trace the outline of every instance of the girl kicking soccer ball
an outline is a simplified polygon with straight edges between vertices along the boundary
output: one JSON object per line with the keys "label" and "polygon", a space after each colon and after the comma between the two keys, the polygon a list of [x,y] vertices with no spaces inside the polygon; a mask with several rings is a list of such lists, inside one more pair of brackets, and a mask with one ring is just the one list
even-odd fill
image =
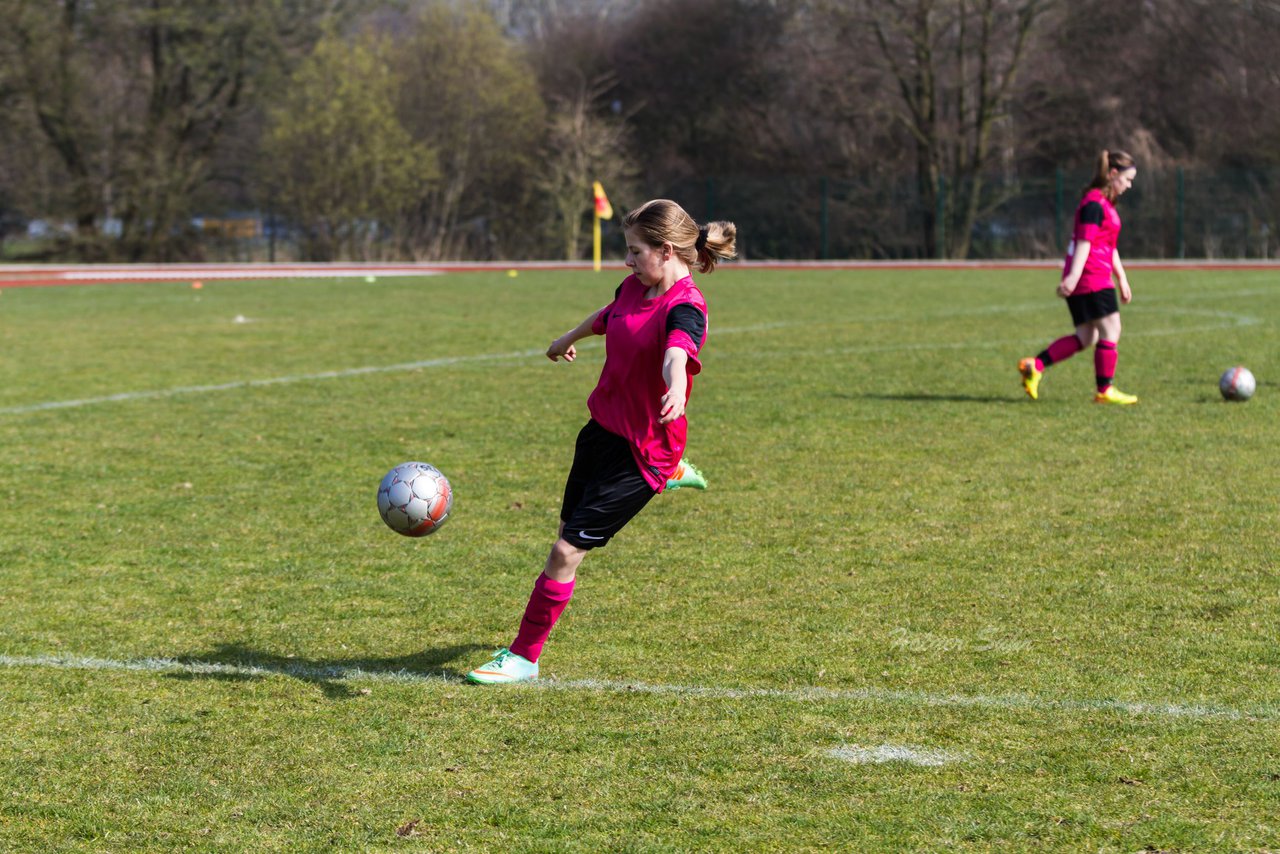
{"label": "girl kicking soccer ball", "polygon": [[[514,641],[466,677],[481,685],[536,680],[539,656],[551,630],[573,595],[578,567],[590,550],[603,547],[659,492],[690,476],[688,462],[684,479],[679,476],[687,434],[685,411],[694,376],[702,370],[698,356],[707,336],[707,306],[691,275],[691,266],[709,274],[720,260],[734,256],[736,229],[731,222],[713,222],[700,227],[676,202],[655,199],[626,215],[624,225],[630,274],[619,286],[612,301],[550,344],[546,355],[552,360],[575,361],[577,341],[592,335],[605,335],[606,357],[599,380],[587,403],[591,418],[578,435],[574,457],[564,490],[558,534],[532,591]],[[699,474],[686,485],[695,486],[704,481]]]}

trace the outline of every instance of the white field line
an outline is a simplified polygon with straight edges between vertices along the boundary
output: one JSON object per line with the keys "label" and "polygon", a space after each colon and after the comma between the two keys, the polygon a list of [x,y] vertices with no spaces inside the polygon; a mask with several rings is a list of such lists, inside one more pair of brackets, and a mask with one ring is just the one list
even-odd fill
{"label": "white field line", "polygon": [[[181,396],[345,378],[371,374],[401,372],[471,363],[520,361],[544,355],[544,349],[531,349],[522,351],[438,358],[398,364],[354,368],[196,386],[182,386],[163,389],[127,392],[88,398],[44,402],[0,408],[0,415],[14,415],[53,410],[78,408],[107,403],[162,399]],[[757,332],[801,324],[790,323],[768,323],[754,326],[719,330],[719,334],[738,334],[746,332]],[[578,350],[596,349],[601,346],[597,341],[578,344]]]}
{"label": "white field line", "polygon": [[504,353],[451,357],[380,366],[369,366],[356,368],[196,386],[183,386],[166,389],[120,393],[98,397],[46,402],[0,408],[0,415],[19,414],[51,410],[85,407],[104,403],[158,399],[250,388],[265,387],[303,382],[345,378],[369,374],[410,371],[427,368],[444,367],[474,362],[522,360],[544,354],[541,349]]}
{"label": "white field line", "polygon": [[[79,408],[107,403],[162,399],[181,396],[345,378],[371,374],[400,372],[473,363],[519,361],[543,355],[545,350],[533,350],[439,358],[390,365],[362,367],[215,384],[130,392],[87,398],[35,403],[0,408],[0,415],[16,415],[53,410]],[[910,352],[944,350],[985,349],[1031,346],[1044,342],[1045,336],[1033,338],[986,340],[975,342],[933,342],[884,345],[864,345],[816,350],[787,350],[784,355],[793,357],[870,354],[886,352]],[[1171,314],[1204,315],[1221,319],[1215,323],[1176,328],[1132,331],[1126,333],[1127,337],[1162,337],[1255,325],[1262,322],[1260,318],[1243,314],[1205,310],[1166,308],[1153,311]],[[718,335],[732,335],[814,325],[808,322],[777,322],[717,330]],[[1023,310],[1023,307],[1005,306],[980,309],[981,313]],[[579,350],[599,349],[602,345],[598,342],[585,342],[578,345]],[[856,323],[889,322],[884,318],[861,318]],[[749,354],[756,359],[765,353],[761,351]],[[836,325],[854,322],[841,320]]]}
{"label": "white field line", "polygon": [[[526,684],[476,690],[538,690],[657,695],[733,701],[770,700],[811,703],[848,702],[897,704],[916,707],[939,707],[1041,712],[1110,713],[1126,716],[1192,720],[1280,721],[1280,706],[1266,706],[1244,709],[1215,705],[1088,699],[1043,698],[1025,694],[990,695],[937,693],[873,688],[840,689],[813,687],[782,689],[703,686],[592,679],[567,680],[551,679]],[[216,675],[255,678],[283,676],[309,681],[429,684],[466,684],[460,676],[447,672],[388,671],[354,665],[265,664],[248,662],[238,664],[155,658],[119,660],[69,655],[0,655],[0,667],[93,671],[117,671],[165,674]]]}
{"label": "white field line", "polygon": [[892,762],[897,762],[928,767],[937,767],[954,762],[963,761],[964,755],[948,751],[913,745],[895,745],[885,744],[870,748],[853,746],[830,749],[827,753],[831,757],[855,764],[882,764]]}

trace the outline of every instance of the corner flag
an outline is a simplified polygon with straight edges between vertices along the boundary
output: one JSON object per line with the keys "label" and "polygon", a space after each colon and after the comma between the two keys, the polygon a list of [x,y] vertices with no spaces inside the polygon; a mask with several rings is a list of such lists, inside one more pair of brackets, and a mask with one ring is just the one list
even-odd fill
{"label": "corner flag", "polygon": [[592,186],[593,191],[595,215],[602,219],[612,219],[613,215],[613,211],[602,186],[601,182],[595,181]]}
{"label": "corner flag", "polygon": [[601,219],[610,220],[613,216],[613,211],[600,181],[594,181],[592,187],[594,202],[593,231],[593,268],[596,272],[601,270]]}

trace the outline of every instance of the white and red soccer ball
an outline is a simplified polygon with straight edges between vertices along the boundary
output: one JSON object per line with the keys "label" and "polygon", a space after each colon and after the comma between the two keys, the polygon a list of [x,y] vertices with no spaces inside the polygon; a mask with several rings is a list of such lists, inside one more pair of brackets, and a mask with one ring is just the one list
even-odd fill
{"label": "white and red soccer ball", "polygon": [[1222,395],[1226,401],[1246,401],[1252,397],[1256,388],[1256,382],[1254,377],[1248,369],[1242,366],[1235,366],[1224,372],[1220,379],[1219,386]]}
{"label": "white and red soccer ball", "polygon": [[453,501],[453,491],[446,476],[432,465],[421,462],[406,462],[392,468],[383,478],[378,488],[377,503],[380,516],[393,531],[408,537],[422,537],[433,533],[448,520]]}

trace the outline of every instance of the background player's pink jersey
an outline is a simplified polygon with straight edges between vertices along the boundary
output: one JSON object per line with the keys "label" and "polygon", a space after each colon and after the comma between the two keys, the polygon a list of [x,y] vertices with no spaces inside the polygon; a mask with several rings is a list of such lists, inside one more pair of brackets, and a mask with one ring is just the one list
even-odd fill
{"label": "background player's pink jersey", "polygon": [[1083,272],[1074,293],[1079,294],[1091,293],[1112,288],[1113,254],[1116,248],[1121,227],[1120,218],[1114,206],[1099,189],[1090,189],[1084,196],[1077,208],[1072,241],[1068,244],[1063,275],[1069,273],[1077,241],[1086,240],[1090,242],[1090,252]]}
{"label": "background player's pink jersey", "polygon": [[686,447],[687,423],[684,416],[664,425],[659,423],[661,399],[668,389],[661,373],[666,348],[676,345],[689,354],[687,399],[692,396],[693,376],[702,369],[697,355],[706,339],[705,326],[699,342],[679,330],[667,333],[667,316],[677,305],[692,304],[706,316],[706,302],[690,276],[680,280],[664,294],[652,300],[645,299],[646,287],[634,274],[623,281],[613,302],[598,317],[592,331],[605,334],[606,358],[598,384],[588,399],[590,415],[605,429],[628,440],[643,476],[656,491],[663,491],[667,480],[675,471]]}

